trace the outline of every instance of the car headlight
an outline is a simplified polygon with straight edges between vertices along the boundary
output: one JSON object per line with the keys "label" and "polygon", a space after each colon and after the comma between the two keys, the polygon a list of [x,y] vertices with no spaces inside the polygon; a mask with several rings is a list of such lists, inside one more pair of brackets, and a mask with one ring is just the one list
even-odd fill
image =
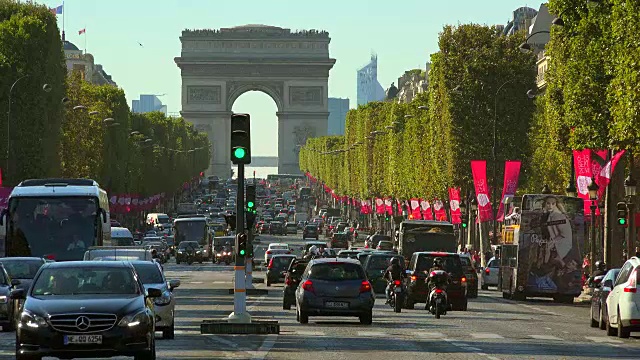
{"label": "car headlight", "polygon": [[162,296],[158,298],[156,298],[154,302],[156,305],[160,305],[162,306],[170,304],[171,300],[171,294],[168,292],[164,292]]}
{"label": "car headlight", "polygon": [[130,315],[124,316],[121,320],[118,325],[122,327],[134,327],[147,322],[147,315],[145,311],[144,310],[132,315]]}
{"label": "car headlight", "polygon": [[48,324],[45,318],[27,311],[23,311],[21,315],[21,320],[20,318],[21,325],[24,325],[33,328],[43,327],[47,327],[49,325]]}
{"label": "car headlight", "polygon": [[1,296],[0,297],[0,304],[3,304],[8,303],[8,298],[9,300],[8,296],[3,295]]}
{"label": "car headlight", "polygon": [[183,250],[178,250],[178,254],[183,254]]}

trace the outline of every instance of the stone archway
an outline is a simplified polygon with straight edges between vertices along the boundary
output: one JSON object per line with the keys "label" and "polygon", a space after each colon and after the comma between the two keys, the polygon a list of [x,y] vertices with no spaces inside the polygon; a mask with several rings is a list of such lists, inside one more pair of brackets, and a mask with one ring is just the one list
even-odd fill
{"label": "stone archway", "polygon": [[[276,103],[278,110],[278,173],[299,173],[298,159],[299,149],[309,137],[327,135],[328,105],[328,75],[336,60],[330,58],[328,48],[330,40],[328,32],[313,30],[294,32],[283,28],[261,25],[248,25],[214,30],[184,30],[181,37],[182,54],[174,60],[181,70],[182,84],[182,116],[199,130],[207,132],[212,143],[213,157],[207,174],[228,177],[231,168],[229,151],[230,117],[233,104],[239,96],[248,91],[260,91],[269,95]],[[269,141],[258,134],[252,134],[252,142]]]}

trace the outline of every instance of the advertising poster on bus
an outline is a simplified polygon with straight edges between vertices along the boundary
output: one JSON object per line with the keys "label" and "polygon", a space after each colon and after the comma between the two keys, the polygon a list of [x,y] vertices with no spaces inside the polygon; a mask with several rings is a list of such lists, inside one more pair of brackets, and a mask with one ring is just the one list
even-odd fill
{"label": "advertising poster on bus", "polygon": [[584,208],[583,199],[556,195],[526,195],[523,197],[518,256],[519,261],[518,272],[518,284],[526,284],[526,293],[533,294],[581,294],[581,256],[584,238]]}

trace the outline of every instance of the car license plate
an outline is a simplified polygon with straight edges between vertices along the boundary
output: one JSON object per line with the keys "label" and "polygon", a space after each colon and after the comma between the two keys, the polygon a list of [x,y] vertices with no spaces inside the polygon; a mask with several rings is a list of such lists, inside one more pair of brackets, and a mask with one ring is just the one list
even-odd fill
{"label": "car license plate", "polygon": [[394,289],[395,293],[399,293],[402,292],[402,289],[398,287]]}
{"label": "car license plate", "polygon": [[442,299],[441,298],[437,298],[436,300],[436,304],[437,302],[438,304],[442,302]]}
{"label": "car license plate", "polygon": [[328,307],[335,308],[348,308],[348,303],[346,302],[327,302],[324,304]]}
{"label": "car license plate", "polygon": [[64,345],[73,344],[102,344],[102,335],[64,335]]}

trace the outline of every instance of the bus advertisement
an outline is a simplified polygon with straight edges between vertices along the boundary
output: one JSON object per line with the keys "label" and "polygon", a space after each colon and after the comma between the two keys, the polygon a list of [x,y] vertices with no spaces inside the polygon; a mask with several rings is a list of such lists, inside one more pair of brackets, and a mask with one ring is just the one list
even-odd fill
{"label": "bus advertisement", "polygon": [[511,245],[506,240],[501,248],[501,288],[505,297],[522,300],[528,297],[551,297],[560,302],[570,302],[581,293],[581,265],[584,231],[584,214],[583,199],[558,195],[536,194],[534,195],[525,195],[522,200],[520,226],[517,232],[517,236]]}

